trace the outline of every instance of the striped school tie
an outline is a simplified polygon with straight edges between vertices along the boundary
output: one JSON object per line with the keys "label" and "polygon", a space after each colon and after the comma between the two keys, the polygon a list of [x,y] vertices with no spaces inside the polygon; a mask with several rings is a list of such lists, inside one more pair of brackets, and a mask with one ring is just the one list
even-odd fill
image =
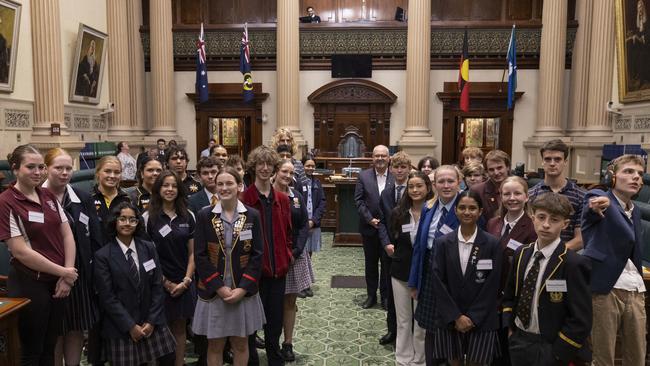
{"label": "striped school tie", "polygon": [[140,275],[138,267],[135,262],[134,258],[133,257],[133,250],[129,248],[126,253],[129,266],[129,273],[132,278],[139,287],[140,284]]}

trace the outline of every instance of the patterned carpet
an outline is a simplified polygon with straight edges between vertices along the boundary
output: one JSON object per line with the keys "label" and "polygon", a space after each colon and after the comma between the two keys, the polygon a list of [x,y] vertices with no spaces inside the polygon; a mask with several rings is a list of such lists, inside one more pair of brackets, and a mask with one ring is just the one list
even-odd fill
{"label": "patterned carpet", "polygon": [[330,284],[332,275],[363,275],[364,271],[363,252],[361,248],[332,248],[333,233],[323,233],[323,250],[312,257],[316,281],[314,288],[315,297],[298,300],[299,311],[294,339],[294,350],[297,356],[296,365],[334,365],[338,366],[359,365],[367,366],[382,365],[394,365],[393,346],[379,346],[378,339],[386,332],[385,312],[378,307],[366,310],[361,309],[360,305],[365,299],[366,289],[331,289]]}

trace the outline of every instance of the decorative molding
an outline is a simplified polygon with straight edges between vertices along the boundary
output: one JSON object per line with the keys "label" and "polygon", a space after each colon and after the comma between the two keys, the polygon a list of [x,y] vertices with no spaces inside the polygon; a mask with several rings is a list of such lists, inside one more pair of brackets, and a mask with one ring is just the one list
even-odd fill
{"label": "decorative molding", "polygon": [[91,129],[90,122],[90,116],[88,115],[75,115],[74,118],[74,130],[89,130]]}
{"label": "decorative molding", "polygon": [[27,130],[31,129],[32,123],[31,124],[32,115],[30,110],[18,109],[5,109],[5,127],[8,129],[23,130]]}
{"label": "decorative molding", "polygon": [[[373,56],[373,69],[406,69],[407,26],[382,28],[354,27],[338,27],[300,28],[300,43],[301,69],[322,70],[330,70],[330,58],[332,54],[369,54]],[[511,27],[485,27],[468,30],[469,52],[473,69],[501,69],[504,65],[511,32]],[[239,60],[241,31],[229,29],[209,30],[205,34],[208,69],[212,71],[239,70]],[[431,69],[456,68],[463,41],[464,29],[454,28],[431,27]],[[276,28],[249,29],[253,70],[275,70],[276,38]],[[541,40],[541,25],[516,29],[518,64],[519,69],[538,69]],[[174,71],[195,71],[196,39],[197,31],[184,29],[173,31]],[[568,24],[566,42],[566,67],[570,68],[573,48],[577,28],[576,24]],[[150,36],[147,29],[141,32],[146,68],[149,69],[150,45]]]}
{"label": "decorative molding", "polygon": [[632,118],[628,116],[620,116],[614,120],[614,130],[627,130],[631,129],[632,123]]}
{"label": "decorative molding", "polygon": [[650,116],[638,116],[634,118],[634,129],[637,130],[650,130]]}
{"label": "decorative molding", "polygon": [[92,121],[92,126],[93,130],[106,130],[107,128],[107,123],[106,118],[105,118],[101,116],[93,116]]}

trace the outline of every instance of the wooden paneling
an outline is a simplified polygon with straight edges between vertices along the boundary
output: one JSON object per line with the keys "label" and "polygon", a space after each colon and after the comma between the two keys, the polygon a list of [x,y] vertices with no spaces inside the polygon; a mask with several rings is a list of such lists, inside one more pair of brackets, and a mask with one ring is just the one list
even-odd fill
{"label": "wooden paneling", "polygon": [[218,2],[211,1],[207,3],[207,19],[209,24],[230,24],[235,23],[234,10],[234,5],[237,0],[222,0]]}
{"label": "wooden paneling", "polygon": [[[175,25],[196,25],[202,21],[207,25],[241,24],[245,22],[253,24],[277,23],[277,0],[172,0],[173,21]],[[510,23],[515,20],[521,22],[529,21],[540,22],[542,14],[543,0],[431,0],[431,15],[434,22],[478,21]],[[400,7],[407,11],[408,7],[408,0],[365,0],[365,14],[363,10],[364,0],[299,0],[300,16],[306,15],[306,6],[313,6],[324,24],[366,21],[371,22],[385,22],[394,21],[395,9]],[[143,25],[147,26],[149,22],[149,0],[141,0],[143,5]],[[575,20],[576,0],[568,0],[568,20]]]}
{"label": "wooden paneling", "polygon": [[506,19],[511,20],[524,20],[533,18],[533,4],[531,1],[509,0],[507,2]]}
{"label": "wooden paneling", "polygon": [[370,4],[369,20],[374,21],[393,21],[395,17],[396,8],[400,7],[405,10],[405,15],[407,14],[408,4],[408,0],[371,0],[367,2]]}
{"label": "wooden paneling", "polygon": [[177,10],[178,14],[178,21],[182,24],[186,24],[190,25],[195,24],[200,24],[202,19],[202,0],[178,0],[176,1],[178,8]]}

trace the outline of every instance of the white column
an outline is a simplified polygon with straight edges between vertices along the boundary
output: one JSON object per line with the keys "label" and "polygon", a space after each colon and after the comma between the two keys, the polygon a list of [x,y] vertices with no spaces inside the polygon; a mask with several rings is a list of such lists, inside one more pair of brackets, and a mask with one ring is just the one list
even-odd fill
{"label": "white column", "polygon": [[152,117],[153,127],[150,135],[159,136],[176,136],[174,92],[173,60],[172,14],[171,0],[156,0],[150,2],[150,28],[151,50],[150,54],[151,72],[152,107]]}

